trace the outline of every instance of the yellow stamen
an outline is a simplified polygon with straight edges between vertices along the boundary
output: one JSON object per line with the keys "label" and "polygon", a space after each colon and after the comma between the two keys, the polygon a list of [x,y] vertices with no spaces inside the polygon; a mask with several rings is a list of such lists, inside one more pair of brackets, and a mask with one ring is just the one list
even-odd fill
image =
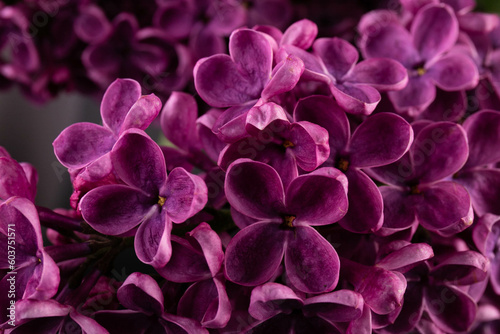
{"label": "yellow stamen", "polygon": [[166,198],[161,196],[160,195],[157,203],[161,206],[163,206],[165,204]]}

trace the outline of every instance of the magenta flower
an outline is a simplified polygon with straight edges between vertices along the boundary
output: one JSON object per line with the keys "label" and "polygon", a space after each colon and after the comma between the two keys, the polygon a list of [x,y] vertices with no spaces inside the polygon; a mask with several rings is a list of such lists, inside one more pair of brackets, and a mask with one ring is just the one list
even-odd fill
{"label": "magenta flower", "polygon": [[328,131],[329,137],[330,154],[323,166],[335,167],[343,172],[347,176],[348,186],[349,210],[339,223],[344,228],[352,232],[363,233],[376,231],[381,227],[383,220],[383,201],[379,190],[375,183],[360,169],[386,165],[396,161],[406,153],[413,140],[413,131],[410,125],[400,117],[391,113],[380,113],[369,117],[351,134],[350,125],[345,113],[331,97],[319,96],[311,96],[302,99],[297,103],[294,112],[294,120],[299,121],[308,121],[322,127]]}
{"label": "magenta flower", "polygon": [[164,312],[164,297],[162,291],[155,280],[148,275],[135,272],[128,277],[117,292],[118,300],[126,309],[114,311],[100,311],[95,313],[95,319],[112,334],[129,333],[168,333],[191,334],[208,334],[208,331],[200,326],[195,320]]}
{"label": "magenta flower", "polygon": [[421,9],[414,18],[409,31],[396,19],[387,19],[383,16],[387,13],[369,13],[361,21],[359,27],[361,34],[360,47],[365,58],[387,57],[398,61],[406,67],[409,77],[408,85],[402,90],[388,92],[388,96],[397,110],[411,115],[419,113],[432,103],[436,95],[436,87],[446,91],[455,91],[475,88],[479,80],[477,67],[467,55],[456,52],[449,52],[456,42],[458,35],[458,23],[452,8],[442,4],[432,4]]}
{"label": "magenta flower", "polygon": [[306,333],[310,332],[321,333],[343,333],[342,326],[335,323],[348,323],[360,317],[363,312],[363,299],[361,295],[353,291],[347,290],[340,290],[308,298],[303,298],[288,287],[277,283],[267,283],[253,289],[248,312],[258,320],[242,333],[264,334],[278,330],[282,333]]}
{"label": "magenta flower", "polygon": [[164,157],[159,146],[142,131],[137,129],[129,129],[123,133],[111,151],[111,159],[115,172],[124,184],[106,185],[95,188],[86,194],[79,203],[83,218],[97,231],[109,235],[119,235],[133,232],[137,228],[135,235],[135,250],[140,260],[151,265],[161,267],[167,263],[171,255],[170,233],[172,226],[171,222],[180,223],[191,217],[203,208],[207,201],[207,189],[202,179],[195,175],[190,174],[182,168],[176,168],[167,176]]}
{"label": "magenta flower", "polygon": [[257,107],[253,107],[247,114],[245,129],[249,136],[234,143],[228,144],[220,154],[218,163],[225,171],[231,163],[239,158],[247,158],[269,164],[279,173],[285,187],[299,174],[299,168],[305,171],[313,171],[327,159],[330,151],[328,144],[328,134],[326,130],[315,124],[306,121],[296,122],[290,122],[284,109],[271,101]]}
{"label": "magenta flower", "polygon": [[[32,299],[45,300],[54,296],[58,290],[60,278],[59,269],[53,259],[44,251],[41,228],[36,208],[28,198],[12,197],[0,204],[0,242],[3,246],[0,252],[1,257],[0,264],[0,287],[6,294],[0,301],[0,305],[5,311],[10,305],[10,300]],[[7,298],[7,292],[15,290],[14,298]],[[3,312],[0,323],[5,323],[7,312]],[[21,315],[16,306],[16,323]],[[11,288],[11,284],[15,284],[15,289]]]}
{"label": "magenta flower", "polygon": [[460,232],[472,224],[473,218],[471,199],[466,189],[456,182],[446,180],[460,169],[466,162],[468,155],[467,137],[463,128],[459,125],[449,122],[432,122],[420,121],[412,124],[415,135],[415,139],[408,153],[395,163],[382,167],[373,168],[369,170],[369,174],[378,180],[389,185],[379,188],[384,200],[384,223],[380,232],[385,235],[409,228],[416,228],[418,224],[427,229],[445,236]]}
{"label": "magenta flower", "polygon": [[220,238],[210,227],[207,223],[201,223],[192,231],[188,233],[186,238],[172,236],[172,256],[169,262],[162,268],[157,268],[158,272],[169,281],[182,283],[187,282],[195,282],[185,291],[178,304],[178,315],[197,320],[205,328],[220,328],[225,327],[231,316],[231,305],[225,289],[225,282],[222,272],[222,266],[224,259],[224,255]]}
{"label": "magenta flower", "polygon": [[266,164],[246,159],[239,159],[228,168],[225,185],[226,198],[233,209],[255,221],[235,235],[227,247],[225,263],[225,274],[228,279],[238,284],[249,286],[259,285],[271,279],[280,265],[284,256],[287,277],[293,286],[304,292],[319,293],[332,290],[337,284],[340,264],[336,250],[311,226],[319,226],[334,223],[344,216],[347,210],[347,179],[341,172],[333,168],[321,168],[309,174],[297,177],[285,189],[277,171]]}

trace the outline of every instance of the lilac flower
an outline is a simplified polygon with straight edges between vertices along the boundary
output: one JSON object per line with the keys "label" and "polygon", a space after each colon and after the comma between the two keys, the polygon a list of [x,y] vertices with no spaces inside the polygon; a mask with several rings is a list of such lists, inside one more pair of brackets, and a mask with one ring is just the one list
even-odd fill
{"label": "lilac flower", "polygon": [[[139,25],[135,16],[124,12],[116,16],[111,23],[112,27],[111,31],[103,37],[105,32],[95,35],[95,40],[87,46],[82,55],[82,61],[86,68],[89,77],[102,87],[106,87],[115,79],[119,77],[127,77],[143,81],[146,89],[165,95],[174,90],[183,88],[190,75],[191,62],[190,55],[186,48],[179,44],[171,43],[162,31],[154,28],[147,28],[139,29]],[[79,32],[86,36],[93,36],[91,31]],[[98,25],[106,28],[108,24],[102,22]],[[100,15],[94,18],[104,19]]]}
{"label": "lilac flower", "polygon": [[371,267],[341,257],[341,275],[354,286],[354,290],[363,296],[365,305],[363,315],[350,324],[350,328],[351,332],[362,333],[371,333],[372,329],[377,329],[382,328],[392,323],[400,314],[404,301],[403,297],[407,288],[407,281],[403,274],[434,255],[431,247],[426,244],[411,244],[407,242],[400,241],[396,241],[381,248],[389,253]]}
{"label": "lilac flower", "polygon": [[120,235],[126,233],[133,233],[137,227],[135,235],[135,250],[140,260],[151,265],[160,267],[166,264],[171,257],[170,232],[172,227],[171,222],[181,223],[202,209],[207,202],[207,192],[205,184],[200,177],[190,174],[181,168],[174,169],[167,178],[165,163],[162,152],[158,145],[147,136],[143,131],[136,129],[129,129],[123,133],[111,151],[111,160],[116,173],[125,184],[107,185],[98,187],[87,193],[80,202],[80,208],[83,217],[96,231],[109,235]]}
{"label": "lilac flower", "polygon": [[187,238],[172,236],[172,257],[164,267],[156,269],[162,276],[173,282],[195,282],[185,292],[179,302],[177,314],[199,321],[205,328],[221,328],[226,326],[231,314],[231,305],[225,289],[225,282],[222,272],[222,266],[224,259],[224,254],[219,236],[205,223],[201,223],[192,231],[188,233]]}
{"label": "lilac flower", "polygon": [[474,88],[478,82],[478,71],[471,59],[464,54],[456,52],[449,52],[456,42],[458,35],[458,23],[452,8],[446,5],[439,4],[437,5],[429,5],[421,9],[414,18],[409,32],[400,22],[393,18],[388,20],[381,17],[386,13],[370,13],[362,19],[359,25],[361,36],[360,47],[365,58],[386,57],[397,60],[406,67],[409,77],[408,85],[402,90],[388,92],[388,96],[398,111],[407,113],[411,115],[419,113],[432,103],[436,94],[436,86],[446,91],[456,91]]}
{"label": "lilac flower", "polygon": [[448,5],[454,10],[461,29],[471,33],[485,33],[491,31],[499,22],[498,16],[494,14],[476,12],[472,12],[476,5],[475,0],[456,1],[458,0],[428,0],[424,1],[420,0],[401,0],[400,2],[405,9],[414,14],[427,5],[432,4],[438,4],[440,3]]}
{"label": "lilac flower", "polygon": [[147,275],[136,272],[129,276],[118,290],[117,294],[119,302],[127,309],[114,311],[100,311],[95,314],[95,320],[112,333],[142,333],[144,332],[157,333],[209,334],[207,330],[203,328],[194,320],[176,315],[165,313],[164,308],[164,297],[160,288],[155,280]]}
{"label": "lilac flower", "polygon": [[146,129],[159,113],[161,106],[160,100],[153,94],[141,97],[141,87],[136,81],[129,79],[117,79],[108,88],[103,97],[101,108],[101,116],[103,120],[103,126],[90,123],[76,123],[66,128],[53,142],[54,152],[59,161],[72,172],[76,175],[73,180],[75,191],[83,190],[88,191],[89,184],[97,183],[109,177],[114,178],[109,153],[120,135],[126,130],[131,128]]}
{"label": "lilac flower", "polygon": [[293,46],[285,46],[286,53],[295,55],[305,62],[308,76],[312,77],[316,80],[327,83],[338,104],[347,112],[355,114],[371,114],[380,101],[381,97],[378,90],[401,90],[407,85],[408,76],[404,67],[396,61],[386,58],[368,59],[357,63],[359,55],[356,48],[343,39],[335,38],[321,38],[316,40],[313,45],[313,51],[314,55],[310,55]]}
{"label": "lilac flower", "polygon": [[235,283],[248,286],[259,285],[269,280],[275,274],[284,256],[287,276],[293,286],[304,292],[319,293],[332,290],[337,284],[340,264],[335,250],[312,226],[319,226],[334,223],[344,216],[347,209],[347,180],[341,172],[333,168],[321,168],[309,174],[297,177],[285,189],[278,173],[271,167],[263,163],[245,159],[238,159],[228,168],[225,185],[226,199],[236,211],[257,221],[243,229],[235,235],[227,247],[225,263],[225,273],[227,278]]}
{"label": "lilac flower", "polygon": [[250,136],[228,145],[220,154],[218,163],[225,171],[231,163],[239,158],[248,158],[266,163],[273,167],[280,175],[285,187],[297,176],[299,168],[305,171],[313,171],[327,159],[330,151],[328,144],[328,134],[326,130],[315,124],[306,121],[292,122],[288,121],[286,112],[277,104],[269,102],[249,110],[246,120],[246,131]]}
{"label": "lilac flower", "polygon": [[214,126],[214,131],[224,142],[233,142],[246,136],[244,125],[247,111],[253,106],[264,103],[273,97],[291,90],[297,83],[304,69],[303,61],[295,57],[289,57],[283,60],[273,68],[273,45],[275,41],[268,35],[251,29],[238,29],[231,34],[229,42],[229,50],[230,56],[220,54],[199,60],[194,69],[194,81],[196,89],[202,99],[211,106],[220,108],[229,107],[220,117]]}
{"label": "lilac flower", "polygon": [[323,165],[335,167],[342,171],[348,178],[349,211],[340,221],[341,226],[350,231],[361,233],[373,232],[381,227],[383,219],[383,204],[382,197],[376,184],[360,169],[386,165],[397,160],[408,150],[413,139],[413,130],[407,122],[395,114],[381,113],[369,117],[351,134],[349,122],[344,112],[332,98],[323,96],[311,96],[298,101],[294,111],[294,120],[299,121],[308,121],[321,126],[329,132],[330,155]]}
{"label": "lilac flower", "polygon": [[408,153],[395,163],[382,167],[371,168],[368,173],[378,180],[389,185],[379,188],[384,200],[384,223],[380,232],[385,235],[409,228],[415,228],[419,224],[426,229],[445,236],[454,234],[463,230],[473,223],[473,214],[470,196],[465,188],[455,182],[446,180],[463,166],[467,159],[468,155],[467,135],[461,126],[450,122],[439,122],[433,123],[421,121],[412,124],[415,135],[415,139]]}
{"label": "lilac flower", "polygon": [[463,168],[455,174],[453,179],[464,186],[468,191],[471,197],[474,210],[479,217],[487,213],[500,214],[500,208],[497,206],[500,199],[500,169],[491,166],[500,160],[500,156],[498,152],[498,148],[500,144],[500,115],[498,111],[488,110],[483,110],[472,115],[464,122],[463,127],[467,133],[469,148],[469,156]]}
{"label": "lilac flower", "polygon": [[[3,246],[1,250],[0,271],[1,280],[0,286],[4,292],[15,290],[14,299],[4,296],[1,300],[0,305],[4,310],[10,307],[10,300],[32,299],[45,300],[54,296],[58,290],[60,278],[59,269],[53,259],[47,254],[43,248],[42,234],[38,215],[35,207],[29,199],[17,197],[11,197],[4,202],[0,204],[0,241]],[[1,324],[6,321],[6,312],[3,312]],[[16,306],[16,320],[21,315]],[[10,287],[15,284],[15,289]]]}
{"label": "lilac flower", "polygon": [[[433,331],[442,331],[446,333],[455,332],[466,332],[470,327],[475,317],[477,308],[476,304],[470,296],[460,288],[482,281],[486,278],[489,264],[487,259],[479,253],[472,251],[463,251],[450,254],[444,254],[423,263],[404,273],[408,282],[403,305],[398,317],[389,325],[382,329],[381,333],[396,333],[409,332],[415,327],[429,326],[437,328]],[[431,321],[426,325],[426,316],[422,316],[425,312]]]}
{"label": "lilac flower", "polygon": [[305,333],[309,332],[326,333],[343,333],[342,327],[335,323],[341,322],[345,323],[350,322],[360,317],[363,311],[363,299],[361,295],[349,290],[340,290],[308,298],[303,298],[288,287],[277,283],[267,283],[253,289],[248,311],[257,321],[242,333],[268,333],[278,329],[283,333]]}

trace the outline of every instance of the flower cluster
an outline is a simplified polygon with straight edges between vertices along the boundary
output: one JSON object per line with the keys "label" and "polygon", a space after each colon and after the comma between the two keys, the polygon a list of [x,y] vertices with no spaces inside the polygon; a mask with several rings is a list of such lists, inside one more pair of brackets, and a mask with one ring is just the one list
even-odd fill
{"label": "flower cluster", "polygon": [[[69,210],[52,210],[35,205],[37,172],[30,164],[17,162],[0,146],[0,291],[15,291],[15,298],[0,299],[3,310],[0,328],[7,333],[272,333],[488,333],[500,331],[500,21],[497,15],[474,12],[474,1],[401,0],[399,10],[380,9],[366,13],[358,22],[355,43],[339,37],[318,37],[318,27],[312,20],[301,19],[287,27],[271,25],[283,1],[242,3],[230,1],[178,1],[158,1],[150,6],[124,1],[136,13],[154,13],[151,23],[142,16],[121,12],[108,19],[114,9],[103,3],[65,3],[66,21],[76,17],[65,41],[75,40],[71,48],[65,42],[49,52],[54,56],[80,49],[88,78],[106,90],[101,103],[102,124],[77,123],[65,128],[53,142],[55,156],[69,171],[73,187]],[[53,71],[41,65],[35,46],[25,41],[12,50],[14,55],[1,74],[23,72],[31,85],[36,71]],[[9,30],[27,29],[19,8],[5,6],[0,12]],[[119,275],[115,261],[124,255],[134,271]],[[152,89],[135,80],[147,73],[162,89]],[[183,89],[191,77],[200,101]],[[151,129],[158,127],[164,135],[155,142]],[[8,244],[15,248],[15,260],[10,260]],[[258,17],[268,21],[250,26]],[[39,7],[43,1],[25,4]]]}

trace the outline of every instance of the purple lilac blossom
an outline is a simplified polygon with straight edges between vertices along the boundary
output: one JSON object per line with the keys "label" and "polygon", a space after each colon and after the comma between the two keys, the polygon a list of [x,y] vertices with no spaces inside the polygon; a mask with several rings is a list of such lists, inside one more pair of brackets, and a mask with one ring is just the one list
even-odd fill
{"label": "purple lilac blossom", "polygon": [[80,202],[80,209],[84,218],[93,228],[102,233],[110,235],[120,235],[126,233],[135,233],[135,250],[140,260],[152,265],[161,267],[167,263],[171,255],[170,235],[172,227],[172,222],[181,223],[195,214],[203,208],[207,201],[207,189],[202,179],[198,176],[188,173],[182,168],[176,168],[167,176],[165,161],[160,148],[146,133],[137,129],[129,129],[123,133],[111,151],[111,159],[115,172],[124,184],[106,185],[95,188],[86,194]]}
{"label": "purple lilac blossom", "polygon": [[413,131],[410,125],[399,116],[389,113],[381,113],[368,118],[351,134],[349,122],[344,111],[332,98],[324,96],[311,96],[299,100],[294,111],[294,120],[299,121],[308,121],[321,126],[329,132],[330,155],[322,166],[336,167],[347,176],[348,184],[349,212],[339,222],[342,227],[350,231],[361,233],[374,232],[382,226],[383,220],[383,204],[382,197],[377,186],[361,169],[366,168],[387,165],[401,158],[408,150],[413,140]]}
{"label": "purple lilac blossom", "polygon": [[452,235],[465,229],[473,223],[473,213],[471,201],[469,194],[465,188],[456,182],[445,179],[458,171],[465,163],[468,157],[468,143],[465,131],[460,125],[449,122],[439,122],[419,121],[412,124],[415,135],[415,139],[409,151],[400,160],[387,166],[371,168],[368,172],[371,176],[388,185],[379,188],[384,200],[384,222],[380,233],[386,235],[409,228],[415,228],[418,224],[429,230],[444,235]]}
{"label": "purple lilac blossom", "polygon": [[322,168],[308,174],[297,177],[285,188],[276,170],[266,164],[246,159],[238,159],[228,168],[225,185],[227,200],[236,211],[255,220],[256,222],[244,228],[235,235],[227,247],[225,262],[225,273],[227,278],[236,283],[249,286],[259,285],[272,278],[284,258],[286,271],[290,283],[300,291],[315,293],[331,291],[337,284],[340,264],[335,249],[311,226],[319,226],[334,223],[344,216],[347,210],[347,181],[345,176],[335,168]]}
{"label": "purple lilac blossom", "polygon": [[404,89],[387,93],[396,110],[412,115],[416,115],[421,112],[432,103],[436,95],[436,87],[448,91],[456,91],[475,88],[479,80],[477,67],[467,55],[459,52],[450,52],[457,40],[459,31],[457,20],[452,8],[443,4],[431,4],[421,9],[413,19],[409,31],[395,16],[388,20],[386,12],[376,12],[367,14],[360,22],[358,28],[361,34],[361,38],[359,43],[362,53],[366,59],[377,57],[386,57],[396,60],[407,68],[409,79],[408,84]]}

